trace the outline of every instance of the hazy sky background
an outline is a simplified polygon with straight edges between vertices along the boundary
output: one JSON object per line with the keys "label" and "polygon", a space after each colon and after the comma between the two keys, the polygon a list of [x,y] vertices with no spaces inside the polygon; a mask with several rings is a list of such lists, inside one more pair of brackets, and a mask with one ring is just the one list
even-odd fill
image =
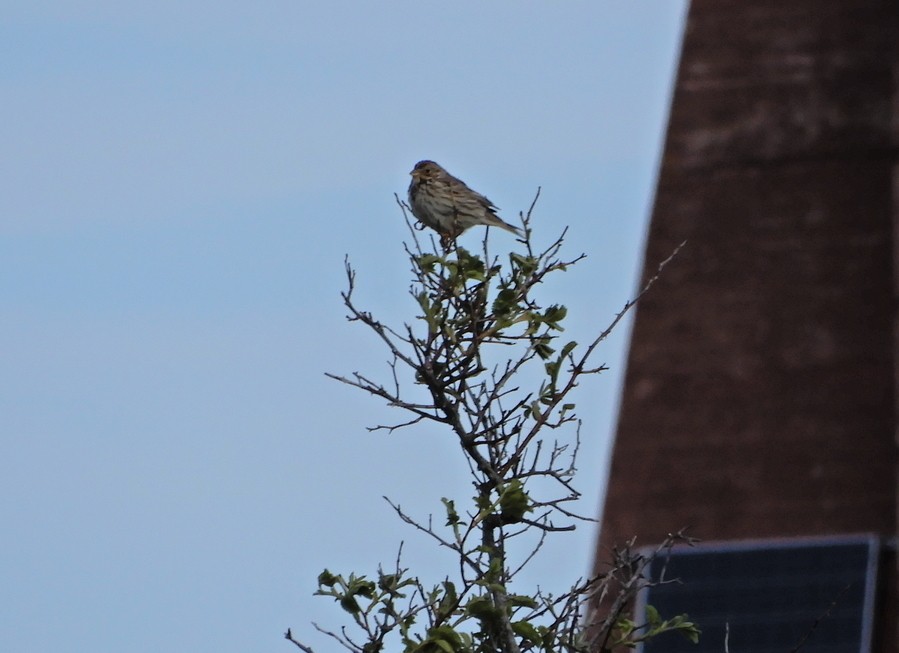
{"label": "hazy sky background", "polygon": [[[568,252],[590,257],[547,290],[570,308],[569,335],[583,342],[609,322],[634,290],[685,10],[684,0],[427,2],[234,2],[230,1],[70,2],[0,2],[0,525],[0,649],[12,652],[227,652],[295,650],[280,637],[288,626],[323,653],[338,649],[311,631],[310,620],[338,628],[345,615],[331,600],[311,597],[320,569],[372,573],[405,540],[406,561],[429,583],[441,580],[445,558],[424,538],[399,523],[381,497],[386,494],[420,517],[440,510],[440,496],[469,497],[465,468],[450,439],[430,426],[387,435],[367,433],[364,427],[398,417],[370,397],[326,379],[322,372],[386,374],[386,355],[369,332],[346,322],[340,301],[346,253],[358,270],[358,302],[386,321],[399,324],[414,315],[402,242],[409,237],[392,195],[405,192],[413,163],[431,157],[493,200],[511,222],[543,186],[534,219],[535,241],[546,244],[570,225]],[[584,423],[580,511],[597,514],[627,339],[627,324],[598,354],[613,370],[584,384],[578,397]],[[589,568],[596,531],[588,525],[550,546],[523,581],[566,586]],[[500,232],[490,235],[495,251],[515,247],[514,238]],[[462,239],[476,247],[480,231]]]}

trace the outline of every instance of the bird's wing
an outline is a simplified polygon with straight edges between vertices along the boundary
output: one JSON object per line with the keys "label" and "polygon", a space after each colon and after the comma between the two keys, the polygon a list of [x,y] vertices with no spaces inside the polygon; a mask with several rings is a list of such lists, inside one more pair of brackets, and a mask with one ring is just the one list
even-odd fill
{"label": "bird's wing", "polygon": [[457,183],[451,184],[450,188],[455,202],[460,206],[465,206],[472,209],[479,205],[481,207],[491,212],[499,209],[489,198],[473,190],[460,180],[453,178]]}

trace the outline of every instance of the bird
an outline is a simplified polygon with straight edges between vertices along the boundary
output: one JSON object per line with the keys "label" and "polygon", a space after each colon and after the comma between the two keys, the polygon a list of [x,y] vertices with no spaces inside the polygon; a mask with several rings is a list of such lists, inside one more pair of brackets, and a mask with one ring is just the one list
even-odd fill
{"label": "bird", "polygon": [[429,160],[423,160],[416,163],[410,174],[412,178],[408,191],[409,206],[413,215],[422,224],[433,229],[439,233],[444,244],[448,244],[469,228],[477,225],[494,226],[521,236],[521,230],[504,221],[495,214],[498,208],[486,197],[468,187],[465,183],[448,172],[438,164]]}

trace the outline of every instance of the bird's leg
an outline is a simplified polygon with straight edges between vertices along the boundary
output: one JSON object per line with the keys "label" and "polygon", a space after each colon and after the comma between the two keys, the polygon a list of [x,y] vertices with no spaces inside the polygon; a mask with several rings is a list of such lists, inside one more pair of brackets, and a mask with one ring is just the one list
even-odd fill
{"label": "bird's leg", "polygon": [[457,239],[461,232],[457,231],[453,231],[449,232],[445,232],[441,234],[441,244],[445,252],[448,252],[457,248]]}

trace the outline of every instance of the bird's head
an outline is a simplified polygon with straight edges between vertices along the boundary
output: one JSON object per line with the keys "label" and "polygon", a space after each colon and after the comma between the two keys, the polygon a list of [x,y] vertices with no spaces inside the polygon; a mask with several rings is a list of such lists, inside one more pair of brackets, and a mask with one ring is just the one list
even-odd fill
{"label": "bird's head", "polygon": [[416,181],[433,179],[438,177],[444,172],[443,168],[434,162],[428,160],[424,160],[417,163],[413,168],[410,174]]}

